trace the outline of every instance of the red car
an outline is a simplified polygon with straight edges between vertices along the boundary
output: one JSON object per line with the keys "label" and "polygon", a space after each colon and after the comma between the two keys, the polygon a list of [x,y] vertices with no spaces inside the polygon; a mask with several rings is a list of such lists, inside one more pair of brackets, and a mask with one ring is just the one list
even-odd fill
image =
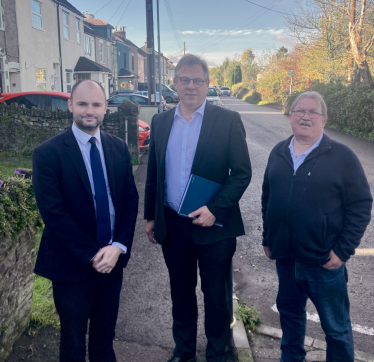
{"label": "red car", "polygon": [[[63,110],[67,110],[68,108],[67,100],[70,99],[70,93],[57,92],[47,91],[29,91],[31,92],[9,93],[1,93],[0,103],[5,102],[9,105],[14,102],[20,105],[24,104],[26,108],[31,109],[32,106],[42,109],[47,106],[51,107],[53,111],[58,107]],[[143,149],[149,147],[150,129],[149,125],[143,121],[139,120],[139,143],[140,149]]]}
{"label": "red car", "polygon": [[150,129],[149,125],[145,122],[141,120],[138,120],[139,126],[139,147],[140,149],[144,149],[149,147],[150,139]]}

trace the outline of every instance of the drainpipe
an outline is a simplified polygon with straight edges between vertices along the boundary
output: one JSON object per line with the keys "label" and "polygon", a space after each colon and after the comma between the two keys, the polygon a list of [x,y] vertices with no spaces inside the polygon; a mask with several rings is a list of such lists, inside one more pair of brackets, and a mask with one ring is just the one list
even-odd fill
{"label": "drainpipe", "polygon": [[61,92],[63,92],[63,76],[62,57],[61,44],[60,27],[59,8],[59,3],[57,3],[57,19],[58,35],[59,53],[60,70],[61,88]]}

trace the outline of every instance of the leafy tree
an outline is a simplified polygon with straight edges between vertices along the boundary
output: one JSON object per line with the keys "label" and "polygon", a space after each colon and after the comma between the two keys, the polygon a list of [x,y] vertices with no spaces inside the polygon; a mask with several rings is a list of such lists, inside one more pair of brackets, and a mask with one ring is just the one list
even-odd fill
{"label": "leafy tree", "polygon": [[252,50],[251,48],[247,48],[242,54],[240,59],[242,74],[243,81],[248,84],[250,88],[255,89],[255,82],[258,74],[260,70],[260,67],[256,64],[255,59],[255,55]]}
{"label": "leafy tree", "polygon": [[279,48],[276,54],[276,58],[279,59],[281,59],[285,57],[288,52],[288,49],[283,46],[280,48]]}

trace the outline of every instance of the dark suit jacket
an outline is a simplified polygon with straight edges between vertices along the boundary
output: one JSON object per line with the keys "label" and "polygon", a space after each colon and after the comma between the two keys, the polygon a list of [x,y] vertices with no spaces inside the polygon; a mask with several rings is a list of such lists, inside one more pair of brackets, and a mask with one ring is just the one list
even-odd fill
{"label": "dark suit jacket", "polygon": [[[191,173],[224,185],[216,196],[214,202],[206,206],[218,220],[223,223],[223,228],[215,226],[208,228],[193,225],[191,233],[196,244],[206,244],[233,237],[244,235],[244,228],[239,207],[239,201],[251,179],[251,166],[245,136],[245,131],[239,114],[221,107],[213,106],[207,102],[201,129]],[[169,137],[174,118],[175,108],[169,111],[154,116],[152,121],[146,186],[145,191],[144,219],[155,221],[154,238],[160,245],[165,240],[166,232],[164,209],[165,156]]]}
{"label": "dark suit jacket", "polygon": [[[92,192],[87,172],[81,152],[71,128],[67,131],[48,140],[36,148],[33,155],[33,184],[36,200],[45,225],[42,237],[35,268],[35,273],[57,282],[76,282],[84,280],[92,266],[91,260],[100,249],[96,241],[96,218]],[[135,225],[138,209],[138,195],[134,181],[130,156],[126,145],[124,141],[114,136],[101,131],[101,137],[112,199],[115,211],[115,226],[113,240],[121,243],[127,247],[127,253],[120,255],[119,262],[124,268],[130,257]]]}

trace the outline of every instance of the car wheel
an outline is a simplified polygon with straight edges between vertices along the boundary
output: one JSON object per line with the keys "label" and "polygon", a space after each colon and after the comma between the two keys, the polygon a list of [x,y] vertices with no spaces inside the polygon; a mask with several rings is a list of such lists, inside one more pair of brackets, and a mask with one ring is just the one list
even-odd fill
{"label": "car wheel", "polygon": [[168,103],[172,103],[172,98],[168,96],[168,97],[165,98],[165,101]]}

